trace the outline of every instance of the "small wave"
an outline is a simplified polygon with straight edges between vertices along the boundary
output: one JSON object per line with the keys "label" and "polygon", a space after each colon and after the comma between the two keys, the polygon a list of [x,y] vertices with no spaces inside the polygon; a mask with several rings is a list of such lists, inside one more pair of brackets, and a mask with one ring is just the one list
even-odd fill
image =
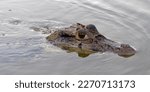
{"label": "small wave", "polygon": [[65,23],[59,22],[60,21],[48,20],[40,20],[38,21],[31,21],[28,23],[30,27],[29,28],[35,31],[42,32],[44,34],[48,34],[52,32],[56,29],[59,28],[64,27]]}
{"label": "small wave", "polygon": [[18,25],[20,24],[24,21],[18,18],[13,18],[15,17],[11,18],[1,20],[1,23],[4,24],[17,25]]}

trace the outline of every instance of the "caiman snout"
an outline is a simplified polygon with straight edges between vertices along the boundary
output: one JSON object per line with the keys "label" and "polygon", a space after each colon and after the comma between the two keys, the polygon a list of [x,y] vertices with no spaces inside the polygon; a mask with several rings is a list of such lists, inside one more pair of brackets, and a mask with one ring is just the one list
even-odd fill
{"label": "caiman snout", "polygon": [[134,48],[127,44],[122,44],[121,43],[120,48],[119,47],[117,52],[119,56],[128,57],[129,57],[135,54],[136,52]]}

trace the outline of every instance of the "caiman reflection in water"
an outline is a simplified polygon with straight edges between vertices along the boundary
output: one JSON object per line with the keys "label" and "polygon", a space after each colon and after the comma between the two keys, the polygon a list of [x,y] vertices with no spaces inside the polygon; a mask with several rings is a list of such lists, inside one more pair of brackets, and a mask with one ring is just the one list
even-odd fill
{"label": "caiman reflection in water", "polygon": [[69,52],[77,52],[80,57],[86,57],[93,53],[99,52],[103,52],[102,53],[107,51],[108,52],[112,52],[118,54],[120,56],[125,57],[129,57],[135,54],[136,52],[134,48],[133,48],[128,44],[121,44],[117,42],[111,40],[107,38],[98,32],[97,28],[93,24],[85,25],[78,23],[73,25],[72,25],[68,27],[60,29],[58,29],[54,32],[45,38],[50,42],[50,43],[63,49],[68,51]]}

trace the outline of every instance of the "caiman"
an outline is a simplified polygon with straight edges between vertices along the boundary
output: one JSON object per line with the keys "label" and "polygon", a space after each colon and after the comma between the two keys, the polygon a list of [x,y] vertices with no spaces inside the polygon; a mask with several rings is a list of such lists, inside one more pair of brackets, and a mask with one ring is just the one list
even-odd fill
{"label": "caiman", "polygon": [[69,52],[77,52],[79,56],[84,57],[85,57],[93,53],[100,52],[112,52],[118,54],[119,56],[128,57],[134,55],[136,52],[136,50],[128,44],[122,44],[111,40],[105,37],[105,36],[98,32],[98,31],[94,24],[84,25],[80,23],[76,23],[68,27],[58,29],[52,33],[48,36],[46,38],[50,43],[63,49],[68,51]]}

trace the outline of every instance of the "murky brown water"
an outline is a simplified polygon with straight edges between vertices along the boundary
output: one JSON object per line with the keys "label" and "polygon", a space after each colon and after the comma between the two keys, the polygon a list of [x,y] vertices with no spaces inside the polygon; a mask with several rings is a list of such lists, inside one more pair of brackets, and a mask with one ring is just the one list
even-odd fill
{"label": "murky brown water", "polygon": [[[126,0],[63,0],[1,0],[0,3],[0,74],[150,74],[150,58],[149,60],[150,52],[150,25],[150,0],[133,0],[126,2]],[[137,49],[137,53],[133,56],[129,58],[124,58],[112,53],[96,53],[89,56],[85,58],[78,57],[77,53],[68,53],[48,43],[45,38],[48,34],[43,34],[40,32],[36,32],[31,29],[32,27],[36,27],[45,32],[48,28],[56,28],[72,24],[78,22],[85,24],[91,24],[91,23],[96,25],[100,33],[113,40],[119,42],[123,43],[127,43],[131,45]]]}

